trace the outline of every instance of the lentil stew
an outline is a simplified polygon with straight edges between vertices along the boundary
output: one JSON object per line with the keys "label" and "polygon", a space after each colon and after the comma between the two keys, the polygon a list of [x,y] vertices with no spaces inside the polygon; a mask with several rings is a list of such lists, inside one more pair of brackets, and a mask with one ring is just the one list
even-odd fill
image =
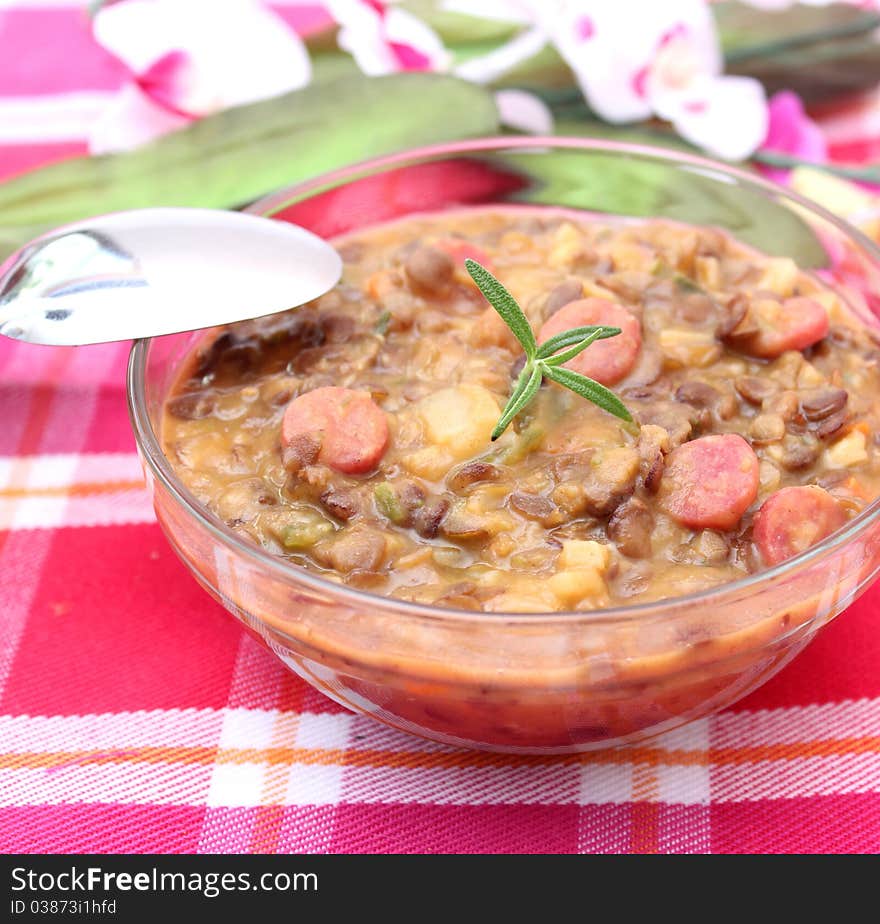
{"label": "lentil stew", "polygon": [[[669,598],[711,588],[784,561],[837,530],[880,493],[878,395],[880,351],[875,332],[859,322],[835,293],[787,259],[757,255],[717,229],[658,222],[619,222],[541,210],[492,208],[416,216],[338,241],[346,271],[338,288],[302,309],[225,329],[191,355],[166,406],[161,436],[166,456],[189,491],[232,529],[296,565],[359,589],[453,609],[501,612],[584,610]],[[488,267],[518,299],[540,343],[570,328],[597,323],[621,328],[619,336],[591,344],[569,367],[614,389],[636,420],[628,425],[550,382],[494,444],[489,438],[524,359],[519,344],[464,271],[466,256]]]}

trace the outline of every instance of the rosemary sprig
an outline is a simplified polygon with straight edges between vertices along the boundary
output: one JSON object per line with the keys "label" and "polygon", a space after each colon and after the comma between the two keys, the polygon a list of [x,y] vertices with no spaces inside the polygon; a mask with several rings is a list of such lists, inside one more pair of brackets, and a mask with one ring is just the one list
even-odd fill
{"label": "rosemary sprig", "polygon": [[544,378],[558,383],[622,420],[629,422],[633,419],[625,406],[609,389],[590,378],[562,366],[597,340],[611,338],[621,333],[621,328],[604,326],[584,326],[562,332],[538,345],[528,320],[514,298],[498,279],[476,261],[468,258],[464,261],[466,269],[486,299],[508,326],[523,348],[526,355],[526,362],[515,383],[509,399],[491,436],[493,441],[500,437],[510,423],[535,397]]}

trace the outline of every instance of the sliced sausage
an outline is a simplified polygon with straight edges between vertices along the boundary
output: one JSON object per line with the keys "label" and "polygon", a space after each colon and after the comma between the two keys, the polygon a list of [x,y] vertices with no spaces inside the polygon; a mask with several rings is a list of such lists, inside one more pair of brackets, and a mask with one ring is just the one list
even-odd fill
{"label": "sliced sausage", "polygon": [[539,336],[540,343],[564,331],[583,326],[602,325],[621,328],[621,334],[615,337],[595,342],[564,365],[605,385],[615,384],[626,376],[635,365],[641,346],[641,327],[639,321],[622,306],[601,298],[591,297],[572,302],[562,307],[543,324]]}
{"label": "sliced sausage", "polygon": [[826,310],[819,302],[807,297],[792,297],[779,302],[769,299],[762,299],[751,307],[748,315],[749,329],[741,338],[735,331],[730,335],[737,349],[760,358],[773,359],[790,350],[803,350],[823,339],[829,331],[829,320]]}
{"label": "sliced sausage", "polygon": [[288,404],[282,423],[282,444],[285,448],[298,443],[304,435],[317,439],[320,445],[316,460],[340,472],[354,474],[367,472],[376,466],[387,448],[389,437],[388,423],[384,413],[367,393],[346,388],[329,386],[319,388],[299,396]]}
{"label": "sliced sausage", "polygon": [[755,516],[753,531],[753,539],[765,563],[772,566],[803,552],[844,525],[846,518],[844,510],[835,498],[824,489],[815,485],[782,488],[769,496]]}
{"label": "sliced sausage", "polygon": [[471,242],[458,238],[451,237],[439,239],[433,243],[433,247],[443,251],[452,261],[455,267],[464,269],[464,261],[468,258],[474,260],[488,270],[493,271],[492,260],[483,249]]}
{"label": "sliced sausage", "polygon": [[738,434],[721,434],[702,437],[681,445],[667,456],[659,494],[661,507],[678,522],[689,527],[728,530],[735,526],[748,508],[756,500],[759,482],[759,462],[750,445]]}

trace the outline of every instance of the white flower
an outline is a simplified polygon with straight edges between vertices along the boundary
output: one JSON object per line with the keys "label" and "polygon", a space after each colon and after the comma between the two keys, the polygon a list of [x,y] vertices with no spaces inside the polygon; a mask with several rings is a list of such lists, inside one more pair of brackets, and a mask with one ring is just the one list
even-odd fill
{"label": "white flower", "polygon": [[[340,47],[351,54],[362,71],[371,76],[414,70],[447,71],[452,64],[452,57],[435,31],[417,17],[392,3],[375,0],[326,0],[325,6],[341,28],[337,40]],[[553,116],[545,103],[536,95],[519,90],[505,90],[494,94],[501,123],[518,130],[538,135],[553,133]]]}
{"label": "white flower", "polygon": [[102,7],[95,17],[93,27],[96,41],[127,66],[131,77],[93,129],[88,143],[93,154],[133,147],[201,116],[301,88],[311,81],[311,63],[302,41],[283,19],[258,0],[126,0]]}
{"label": "white flower", "polygon": [[449,68],[451,57],[437,33],[416,16],[390,3],[371,0],[326,0],[324,5],[340,27],[337,41],[340,47],[351,54],[362,71],[367,75],[374,76],[409,70],[443,71]]}
{"label": "white flower", "polygon": [[733,160],[747,157],[762,143],[767,131],[767,108],[764,90],[755,79],[722,75],[723,63],[714,20],[705,0],[532,0],[445,0],[444,6],[470,15],[516,23],[523,27],[511,42],[479,59],[471,59],[456,70],[461,76],[478,81],[493,81],[551,42],[571,69],[589,105],[602,118],[611,122],[629,122],[657,116],[672,123],[681,136],[716,156]]}

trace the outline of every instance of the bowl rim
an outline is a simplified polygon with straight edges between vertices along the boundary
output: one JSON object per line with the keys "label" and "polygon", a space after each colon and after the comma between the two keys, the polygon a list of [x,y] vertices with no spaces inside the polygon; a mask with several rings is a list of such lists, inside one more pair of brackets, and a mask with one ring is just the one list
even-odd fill
{"label": "bowl rim", "polygon": [[[841,530],[796,556],[770,568],[698,592],[641,603],[583,611],[515,612],[476,612],[418,603],[353,588],[324,578],[239,537],[195,498],[174,473],[151,424],[145,398],[145,372],[149,346],[154,338],[142,338],[133,342],[127,365],[126,386],[129,417],[141,457],[153,477],[192,518],[222,544],[286,581],[292,578],[324,597],[355,607],[435,621],[465,623],[492,621],[524,627],[625,622],[649,615],[653,622],[675,617],[685,609],[710,605],[723,597],[732,602],[794,573],[808,568],[845,546],[880,520],[880,496]],[[858,229],[808,198],[745,170],[701,156],[655,146],[571,136],[494,136],[411,148],[349,165],[297,183],[257,200],[244,210],[270,217],[306,195],[403,164],[444,156],[493,151],[558,148],[611,153],[693,168],[695,172],[711,171],[711,178],[745,183],[777,199],[784,199],[823,219],[861,247],[880,269],[880,248]]]}

